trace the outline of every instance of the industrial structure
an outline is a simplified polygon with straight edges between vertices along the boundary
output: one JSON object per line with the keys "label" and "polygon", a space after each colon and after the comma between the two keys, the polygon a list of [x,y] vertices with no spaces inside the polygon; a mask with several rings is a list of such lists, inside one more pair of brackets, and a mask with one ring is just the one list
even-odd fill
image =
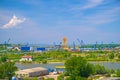
{"label": "industrial structure", "polygon": [[37,68],[33,68],[21,70],[15,72],[16,76],[16,77],[20,78],[21,77],[35,77],[42,76],[50,74],[49,73],[47,69],[42,67],[35,67]]}
{"label": "industrial structure", "polygon": [[44,47],[40,47],[36,49],[38,50],[36,51],[43,52],[47,49]]}
{"label": "industrial structure", "polygon": [[32,47],[27,46],[23,46],[22,48],[21,46],[21,51],[31,51],[32,49]]}
{"label": "industrial structure", "polygon": [[68,49],[67,40],[67,38],[65,37],[63,37],[62,44],[62,48],[66,50]]}

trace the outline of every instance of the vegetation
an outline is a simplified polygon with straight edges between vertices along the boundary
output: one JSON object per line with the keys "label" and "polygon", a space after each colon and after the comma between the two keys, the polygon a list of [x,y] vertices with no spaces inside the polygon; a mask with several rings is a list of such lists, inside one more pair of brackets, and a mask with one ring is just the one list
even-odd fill
{"label": "vegetation", "polygon": [[120,59],[120,54],[118,54],[118,59]]}
{"label": "vegetation", "polygon": [[5,79],[6,77],[10,78],[8,79],[11,80],[12,76],[13,76],[16,74],[14,73],[17,69],[17,67],[15,67],[13,62],[3,62],[5,63],[1,63],[0,66],[0,79]]}
{"label": "vegetation", "polygon": [[[107,69],[103,66],[101,66],[97,64],[98,65],[93,65],[89,63],[88,63],[86,59],[82,57],[75,57],[75,56],[70,58],[65,62],[66,72],[64,75],[64,78],[66,76],[70,76],[65,79],[66,80],[87,80],[89,76],[93,75],[97,75],[98,74],[103,75],[110,76],[110,74],[115,74],[115,71],[112,69]],[[117,70],[116,73],[119,78],[120,75],[120,70]],[[61,78],[58,80],[61,80],[63,78],[63,74],[62,76],[58,76]]]}
{"label": "vegetation", "polygon": [[114,53],[111,53],[109,57],[110,59],[114,59]]}
{"label": "vegetation", "polygon": [[62,74],[58,76],[57,79],[58,80],[64,80],[64,75]]}
{"label": "vegetation", "polygon": [[97,65],[94,66],[94,70],[95,74],[106,74],[107,72],[107,71],[104,66],[101,66],[97,64]]}
{"label": "vegetation", "polygon": [[0,59],[0,63],[5,62],[7,61],[7,57],[5,56],[1,56]]}
{"label": "vegetation", "polygon": [[43,79],[46,80],[54,80],[54,78],[49,78],[47,79]]}
{"label": "vegetation", "polygon": [[119,68],[116,72],[117,76],[120,77],[120,70]]}
{"label": "vegetation", "polygon": [[86,58],[86,60],[91,61],[112,61],[110,60],[115,61],[120,61],[119,55],[119,51],[91,51],[85,52],[87,51],[79,52],[70,52],[62,50],[54,50],[56,51],[52,51],[40,53],[39,52],[37,53],[31,52],[21,53],[23,52],[16,53],[12,52],[14,53],[10,52],[6,54],[7,53],[4,53],[0,54],[1,58],[0,56],[0,61],[3,60],[11,60],[15,62],[19,62],[19,60],[20,60],[22,56],[26,55],[30,55],[33,56],[34,62],[41,63],[45,61],[48,62],[64,62],[68,59],[70,58],[68,57],[76,56],[80,56]]}
{"label": "vegetation", "polygon": [[78,78],[80,78],[85,77],[83,78],[90,76],[88,75],[93,74],[93,67],[92,69],[93,65],[89,64],[84,58],[80,57],[73,57],[69,59],[65,62],[66,71],[70,77],[68,77],[72,79],[70,80],[78,80]]}
{"label": "vegetation", "polygon": [[45,64],[47,63],[47,60],[42,60],[42,63]]}

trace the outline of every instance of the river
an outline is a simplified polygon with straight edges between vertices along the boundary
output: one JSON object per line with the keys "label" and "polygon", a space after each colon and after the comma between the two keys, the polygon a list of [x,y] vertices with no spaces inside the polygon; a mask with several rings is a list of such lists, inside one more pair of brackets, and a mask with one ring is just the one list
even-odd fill
{"label": "river", "polygon": [[[37,67],[41,67],[48,68],[55,69],[55,66],[64,66],[64,63],[54,63],[40,64],[20,64],[16,63],[15,65],[19,68],[17,69],[24,69]],[[99,64],[105,66],[105,68],[114,69],[115,70],[120,69],[120,62],[91,62],[89,63],[95,64]]]}

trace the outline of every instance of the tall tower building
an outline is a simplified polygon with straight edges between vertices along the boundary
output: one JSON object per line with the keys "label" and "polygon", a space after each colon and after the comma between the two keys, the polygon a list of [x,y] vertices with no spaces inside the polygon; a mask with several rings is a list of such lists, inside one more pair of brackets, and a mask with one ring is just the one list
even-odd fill
{"label": "tall tower building", "polygon": [[62,48],[64,49],[68,49],[67,40],[67,38],[65,37],[63,37],[62,42]]}

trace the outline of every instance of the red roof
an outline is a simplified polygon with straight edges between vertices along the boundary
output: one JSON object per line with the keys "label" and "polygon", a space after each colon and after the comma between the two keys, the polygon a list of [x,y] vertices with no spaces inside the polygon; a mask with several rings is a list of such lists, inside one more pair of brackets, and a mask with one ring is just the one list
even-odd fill
{"label": "red roof", "polygon": [[32,58],[32,56],[22,56],[22,58]]}

